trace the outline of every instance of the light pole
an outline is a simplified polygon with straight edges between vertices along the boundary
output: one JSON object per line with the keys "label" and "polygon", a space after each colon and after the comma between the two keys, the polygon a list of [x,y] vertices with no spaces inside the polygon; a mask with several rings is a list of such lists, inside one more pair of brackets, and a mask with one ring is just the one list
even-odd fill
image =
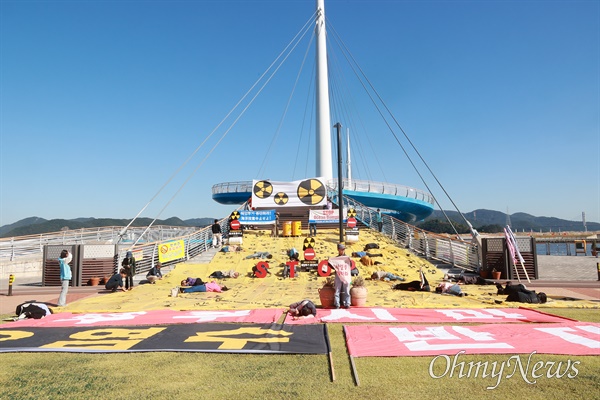
{"label": "light pole", "polygon": [[337,131],[338,167],[338,204],[339,208],[338,212],[339,216],[339,231],[340,243],[344,243],[343,234],[343,208],[342,185],[343,180],[342,171],[342,158],[341,133],[341,129],[342,125],[339,122],[334,125]]}

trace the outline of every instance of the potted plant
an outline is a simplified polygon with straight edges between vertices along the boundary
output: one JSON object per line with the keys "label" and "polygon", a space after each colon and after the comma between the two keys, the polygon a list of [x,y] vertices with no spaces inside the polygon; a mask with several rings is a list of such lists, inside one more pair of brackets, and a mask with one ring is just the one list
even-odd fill
{"label": "potted plant", "polygon": [[479,269],[479,274],[483,279],[487,279],[489,270],[482,268]]}
{"label": "potted plant", "polygon": [[96,286],[98,285],[100,281],[100,277],[91,277],[88,282],[89,285],[92,286]]}
{"label": "potted plant", "polygon": [[492,279],[495,280],[500,280],[501,276],[501,271],[499,271],[495,268],[493,268],[492,271]]}
{"label": "potted plant", "polygon": [[365,285],[365,279],[361,276],[357,276],[352,283],[352,286],[350,290],[351,300],[351,306],[365,306],[367,298],[367,289]]}
{"label": "potted plant", "polygon": [[334,305],[335,292],[334,283],[334,276],[328,276],[323,283],[323,287],[319,289],[319,295],[322,308],[332,308]]}

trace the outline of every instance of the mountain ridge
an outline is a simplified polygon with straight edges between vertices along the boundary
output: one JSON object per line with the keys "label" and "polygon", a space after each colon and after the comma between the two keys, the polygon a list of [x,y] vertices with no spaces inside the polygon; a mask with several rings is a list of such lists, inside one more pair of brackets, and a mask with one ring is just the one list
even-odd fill
{"label": "mountain ridge", "polygon": [[[0,227],[0,237],[10,237],[55,232],[67,229],[77,229],[107,226],[126,226],[131,221],[128,219],[97,218],[91,217],[81,217],[69,220],[61,219],[48,220],[40,217],[33,216]],[[510,225],[513,230],[526,231],[584,231],[583,222],[565,220],[553,217],[538,217],[525,213],[517,212],[510,215]],[[465,218],[477,229],[483,226],[495,225],[506,226],[508,218],[506,213],[487,209],[478,209],[464,214]],[[171,217],[167,219],[155,221],[154,225],[187,226],[205,227],[213,223],[214,217],[195,218],[183,220],[177,217]],[[436,219],[445,221],[444,212],[454,222],[464,225],[464,219],[457,211],[443,211],[436,210],[422,222],[426,222]],[[147,226],[152,222],[152,218],[138,218],[132,226]],[[587,230],[592,231],[600,231],[600,223],[592,222],[587,222]]]}

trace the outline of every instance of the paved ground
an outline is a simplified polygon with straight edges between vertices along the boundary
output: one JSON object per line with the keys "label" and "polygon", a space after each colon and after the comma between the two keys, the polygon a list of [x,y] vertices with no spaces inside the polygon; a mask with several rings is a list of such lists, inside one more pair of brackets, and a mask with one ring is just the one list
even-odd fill
{"label": "paved ground", "polygon": [[[562,299],[567,298],[600,301],[600,283],[598,279],[597,264],[600,260],[590,256],[538,256],[538,268],[540,279],[529,283],[523,282],[529,287],[539,292],[544,292],[556,299]],[[13,285],[12,296],[7,296],[8,290],[8,280],[0,280],[0,314],[13,314],[17,305],[30,300],[52,303],[56,303],[60,291],[60,287],[41,287],[41,278],[30,278],[21,280],[17,277]],[[81,287],[70,288],[67,299],[67,303],[71,303],[79,299],[103,295],[109,292],[102,286],[85,286]],[[217,250],[211,250],[193,260],[194,263],[201,263],[210,262]],[[143,275],[135,276],[136,284],[145,279]],[[169,269],[165,268],[164,274],[168,273]]]}

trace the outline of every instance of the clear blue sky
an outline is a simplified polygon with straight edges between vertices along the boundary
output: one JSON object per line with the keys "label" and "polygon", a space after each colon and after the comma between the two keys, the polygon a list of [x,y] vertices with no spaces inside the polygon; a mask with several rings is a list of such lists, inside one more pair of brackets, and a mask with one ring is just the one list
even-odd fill
{"label": "clear blue sky", "polygon": [[[1,1],[0,98],[0,226],[33,216],[49,219],[87,217],[133,218],[178,168],[206,138],[313,14],[314,0],[241,1]],[[580,220],[583,210],[588,221],[600,222],[600,2],[594,1],[330,1],[325,2],[331,37],[334,28],[461,211],[488,209]],[[221,206],[211,200],[211,186],[216,183],[257,178],[289,181],[314,176],[314,159],[313,112],[306,99],[313,95],[302,83],[310,78],[315,57],[310,53],[283,124],[282,117],[308,43],[309,36],[217,148],[202,162],[232,121],[224,124],[141,215],[188,218],[228,215],[232,207]],[[352,128],[354,177],[426,188],[380,120],[349,86],[358,111],[350,114],[364,128]],[[445,210],[453,208],[426,169],[417,166]],[[343,57],[332,48],[330,57],[340,63]]]}

